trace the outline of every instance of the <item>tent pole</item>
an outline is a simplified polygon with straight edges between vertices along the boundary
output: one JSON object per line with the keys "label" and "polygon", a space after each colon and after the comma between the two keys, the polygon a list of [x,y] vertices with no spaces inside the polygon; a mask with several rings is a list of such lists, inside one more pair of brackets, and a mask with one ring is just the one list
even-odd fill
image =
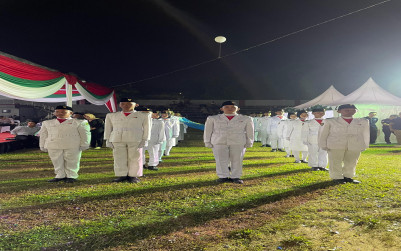
{"label": "tent pole", "polygon": [[66,88],[66,97],[67,101],[66,99],[67,103],[66,101],[67,106],[73,107],[72,106],[72,85],[70,85],[66,80],[65,84]]}

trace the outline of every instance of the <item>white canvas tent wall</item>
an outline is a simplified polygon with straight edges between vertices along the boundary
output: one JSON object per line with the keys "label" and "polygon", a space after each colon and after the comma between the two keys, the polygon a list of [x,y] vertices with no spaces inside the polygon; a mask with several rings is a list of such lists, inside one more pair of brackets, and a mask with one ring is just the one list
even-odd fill
{"label": "white canvas tent wall", "polygon": [[317,105],[322,105],[326,106],[329,105],[339,99],[341,99],[345,97],[345,96],[335,89],[333,85],[331,85],[327,90],[317,97],[303,104],[299,105],[294,108],[299,109],[303,109],[311,107]]}
{"label": "white canvas tent wall", "polygon": [[[401,98],[394,95],[380,87],[371,77],[362,86],[353,92],[341,99],[336,100],[328,105],[354,104],[355,104],[358,109],[357,114],[356,112],[355,117],[366,117],[369,112],[373,111],[377,112],[377,117],[379,120],[377,124],[379,136],[377,142],[381,143],[385,142],[380,121],[388,117],[393,114],[398,114],[401,110]],[[391,141],[396,143],[394,135],[392,136]]]}

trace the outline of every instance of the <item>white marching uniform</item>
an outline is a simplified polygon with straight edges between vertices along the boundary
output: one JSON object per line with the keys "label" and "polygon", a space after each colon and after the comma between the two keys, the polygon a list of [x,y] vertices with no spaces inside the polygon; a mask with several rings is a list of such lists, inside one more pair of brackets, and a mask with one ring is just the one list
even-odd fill
{"label": "white marching uniform", "polygon": [[108,142],[112,143],[113,147],[114,167],[115,176],[120,176],[139,177],[143,175],[142,154],[142,148],[137,147],[144,143],[150,139],[150,128],[151,130],[150,118],[151,114],[141,112],[133,111],[127,116],[122,112],[110,113],[106,115],[104,134],[104,139]]}
{"label": "white marching uniform", "polygon": [[299,154],[301,153],[302,157],[302,161],[303,159],[305,161],[308,155],[307,152],[308,150],[307,145],[304,144],[302,138],[302,129],[305,123],[305,122],[299,119],[296,119],[288,123],[287,135],[287,139],[289,139],[290,143],[290,148],[295,158],[299,162],[300,158]]}
{"label": "white marching uniform", "polygon": [[70,118],[61,123],[56,119],[44,121],[39,132],[40,136],[39,144],[41,149],[47,149],[50,158],[54,166],[56,177],[57,179],[68,178],[76,179],[78,175],[82,150],[88,149],[89,147],[91,136],[89,124],[87,120],[79,120]]}
{"label": "white marching uniform", "polygon": [[269,144],[270,146],[269,133],[269,126],[271,117],[265,116],[263,117],[261,117],[258,119],[259,125],[257,129],[258,129],[258,136],[260,140],[262,145],[266,145]]}
{"label": "white marching uniform", "polygon": [[284,120],[280,121],[279,126],[278,124],[277,131],[278,137],[282,140],[284,149],[286,152],[288,158],[290,154],[291,155],[290,141],[287,138],[288,125],[292,120],[288,119],[290,120]]}
{"label": "white marching uniform", "polygon": [[327,150],[329,162],[329,170],[330,178],[335,179],[351,178],[354,177],[357,163],[361,152],[369,147],[370,133],[368,120],[361,118],[353,118],[350,124],[341,117],[326,119],[319,133],[318,144],[322,149]]}
{"label": "white marching uniform", "polygon": [[283,142],[279,137],[277,130],[278,125],[282,120],[286,120],[285,116],[281,118],[277,115],[273,117],[270,117],[268,126],[267,130],[269,137],[269,142],[270,140],[272,150],[275,149],[283,149]]}
{"label": "white marching uniform", "polygon": [[304,125],[302,129],[302,138],[303,142],[308,148],[308,165],[311,167],[319,167],[326,168],[328,161],[327,152],[318,146],[318,137],[319,131],[326,121],[323,118],[321,124],[314,119],[311,120],[307,121]]}
{"label": "white marching uniform", "polygon": [[167,156],[171,155],[170,154],[170,152],[173,146],[176,146],[177,142],[177,139],[179,135],[180,131],[179,121],[178,117],[172,116],[171,118],[165,121],[166,141],[166,145],[164,150],[164,154]]}
{"label": "white marching uniform", "polygon": [[164,142],[165,140],[165,130],[163,121],[160,119],[152,119],[151,131],[150,138],[146,147],[146,144],[143,151],[143,155],[144,165],[145,163],[145,151],[147,150],[149,154],[149,157],[148,166],[157,166],[159,163],[159,154],[160,144]]}
{"label": "white marching uniform", "polygon": [[254,141],[257,142],[259,141],[259,136],[258,138],[259,134],[260,126],[259,121],[259,117],[252,117],[252,118],[254,125]]}
{"label": "white marching uniform", "polygon": [[184,122],[180,121],[179,122],[179,135],[177,139],[179,141],[185,140],[184,139],[185,135],[187,132],[188,124],[187,126]]}
{"label": "white marching uniform", "polygon": [[[254,126],[251,117],[237,114],[230,120],[223,114],[210,116],[206,120],[204,132],[204,139],[205,145],[212,147],[213,152],[216,162],[216,170],[218,178],[229,178],[236,179],[241,177],[242,173],[242,163],[246,148],[252,147],[254,140]],[[231,173],[230,175],[229,165],[231,169]]]}

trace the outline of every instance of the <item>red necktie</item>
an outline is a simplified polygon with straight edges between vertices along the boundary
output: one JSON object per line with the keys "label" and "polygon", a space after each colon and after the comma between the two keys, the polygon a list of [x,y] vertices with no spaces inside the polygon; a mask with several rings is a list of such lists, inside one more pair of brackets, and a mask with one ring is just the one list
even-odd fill
{"label": "red necktie", "polygon": [[225,116],[230,120],[235,116]]}
{"label": "red necktie", "polygon": [[320,125],[322,123],[322,119],[315,119]]}
{"label": "red necktie", "polygon": [[127,116],[131,114],[132,113],[125,113],[124,111],[124,115]]}
{"label": "red necktie", "polygon": [[58,123],[62,123],[67,120],[65,119],[61,119],[58,118],[56,119],[60,122]]}
{"label": "red necktie", "polygon": [[346,122],[350,124],[353,119],[353,118],[348,119],[344,118],[343,118]]}
{"label": "red necktie", "polygon": [[282,116],[277,116],[281,119],[284,117]]}

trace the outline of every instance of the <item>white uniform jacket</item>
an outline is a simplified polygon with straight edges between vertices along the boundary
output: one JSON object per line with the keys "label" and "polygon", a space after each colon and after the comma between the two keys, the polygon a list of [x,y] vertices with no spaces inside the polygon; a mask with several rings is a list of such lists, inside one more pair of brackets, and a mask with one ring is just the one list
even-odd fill
{"label": "white uniform jacket", "polygon": [[135,142],[148,141],[150,138],[150,132],[151,128],[150,119],[150,113],[145,113],[134,111],[129,115],[127,116],[122,112],[110,113],[106,115],[104,133],[104,139],[110,142],[122,142],[120,143]]}
{"label": "white uniform jacket", "polygon": [[265,133],[269,133],[268,130],[270,122],[271,117],[266,116],[258,118],[258,124],[259,124],[257,128],[259,132],[264,131]]}
{"label": "white uniform jacket", "polygon": [[302,129],[302,138],[303,142],[310,144],[317,145],[318,143],[318,137],[319,131],[322,127],[324,125],[325,121],[323,118],[322,123],[323,124],[318,124],[320,123],[315,120],[317,119],[313,119],[306,122],[305,123]]}
{"label": "white uniform jacket", "polygon": [[326,119],[319,133],[318,144],[320,148],[325,149],[349,150],[356,151],[363,151],[369,147],[369,141],[370,137],[369,124],[368,120],[361,118],[354,118],[349,125],[342,117]]}
{"label": "white uniform jacket", "polygon": [[282,120],[286,120],[286,119],[284,116],[281,120],[280,117],[276,116],[272,117],[270,117],[269,120],[267,131],[269,135],[278,133],[277,132],[277,129],[278,125]]}
{"label": "white uniform jacket", "polygon": [[165,127],[164,122],[160,119],[152,119],[151,134],[149,142],[148,141],[149,145],[154,145],[159,144],[166,140],[165,133]]}
{"label": "white uniform jacket", "polygon": [[61,123],[56,119],[51,119],[43,122],[40,132],[40,140],[39,144],[41,148],[50,149],[69,149],[82,147],[86,148],[89,147],[91,137],[90,128],[89,124],[87,120],[69,119]]}
{"label": "white uniform jacket", "polygon": [[243,115],[237,115],[230,120],[223,114],[218,115],[209,116],[206,121],[205,125],[204,134],[204,143],[210,143],[213,145],[247,145],[247,147],[251,147],[254,141],[254,127],[253,122],[251,117]]}
{"label": "white uniform jacket", "polygon": [[302,130],[305,123],[306,125],[306,121],[301,121],[300,119],[297,119],[293,120],[288,123],[287,134],[286,138],[290,140],[290,148],[294,151],[308,151],[307,146],[303,144],[302,137]]}

